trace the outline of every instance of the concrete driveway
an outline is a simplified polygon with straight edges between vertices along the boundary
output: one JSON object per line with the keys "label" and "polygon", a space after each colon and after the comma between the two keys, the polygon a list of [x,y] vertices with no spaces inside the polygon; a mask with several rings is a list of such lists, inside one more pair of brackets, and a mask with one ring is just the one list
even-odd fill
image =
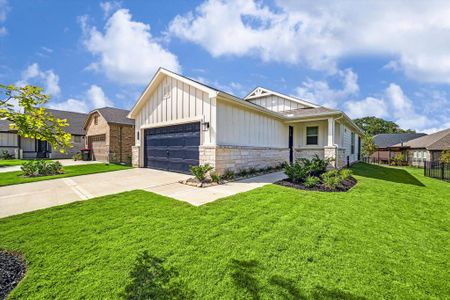
{"label": "concrete driveway", "polygon": [[196,206],[211,202],[224,197],[251,190],[285,178],[283,172],[273,173],[221,185],[204,188],[199,188],[177,183],[192,176],[182,174],[149,169],[141,168],[135,168],[126,170],[87,175],[29,183],[0,187],[0,218],[77,201],[85,200],[101,196],[134,190],[141,189],[156,193],[189,203]]}

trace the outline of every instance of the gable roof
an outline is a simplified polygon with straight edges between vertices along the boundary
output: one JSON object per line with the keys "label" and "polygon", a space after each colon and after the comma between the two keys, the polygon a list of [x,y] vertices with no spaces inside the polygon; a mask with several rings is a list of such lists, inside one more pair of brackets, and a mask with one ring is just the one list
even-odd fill
{"label": "gable roof", "polygon": [[320,107],[319,105],[309,102],[305,100],[290,96],[265,88],[261,87],[257,87],[249,93],[244,99],[248,101],[249,100],[260,98],[268,96],[273,95],[298,103],[299,103],[308,107],[317,108],[315,107]]}
{"label": "gable roof", "polygon": [[394,145],[403,143],[426,135],[425,133],[398,133],[394,134],[379,134],[374,136],[374,141],[375,145],[379,148],[385,148],[390,147]]}
{"label": "gable roof", "polygon": [[66,119],[69,124],[69,126],[64,128],[64,131],[71,134],[78,135],[84,135],[84,123],[88,116],[88,114],[76,112],[67,111],[52,109],[47,108],[46,111],[50,113],[55,117],[61,119]]}
{"label": "gable roof", "polygon": [[[422,148],[430,150],[444,150],[450,148],[450,128],[428,135],[414,139],[404,143],[404,146],[412,148]],[[398,144],[395,146],[399,146]]]}
{"label": "gable roof", "polygon": [[102,107],[104,108],[99,108],[94,110],[89,113],[89,118],[85,120],[84,127],[86,127],[87,126],[88,120],[93,113],[97,112],[105,119],[107,123],[110,123],[126,125],[134,125],[135,121],[134,120],[127,117],[130,112],[129,110],[122,109],[111,107]]}
{"label": "gable roof", "polygon": [[328,108],[320,106],[320,107],[313,108],[307,107],[309,108],[301,108],[290,110],[279,112],[283,115],[287,117],[305,117],[318,116],[327,115],[338,114],[342,113],[341,111]]}
{"label": "gable roof", "polygon": [[[56,118],[62,119],[66,119],[69,124],[69,127],[64,127],[64,131],[71,134],[78,135],[84,135],[84,123],[88,116],[88,114],[68,111],[59,110],[47,108],[45,110]],[[6,120],[0,120],[0,131],[10,131],[15,132],[15,130],[10,130],[9,127],[10,121]]]}

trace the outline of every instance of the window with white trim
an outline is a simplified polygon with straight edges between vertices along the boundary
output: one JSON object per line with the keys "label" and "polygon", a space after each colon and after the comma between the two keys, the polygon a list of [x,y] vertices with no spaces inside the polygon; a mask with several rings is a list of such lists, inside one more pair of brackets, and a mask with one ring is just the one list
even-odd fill
{"label": "window with white trim", "polygon": [[313,126],[315,127],[306,127],[306,144],[309,145],[318,145],[318,126]]}

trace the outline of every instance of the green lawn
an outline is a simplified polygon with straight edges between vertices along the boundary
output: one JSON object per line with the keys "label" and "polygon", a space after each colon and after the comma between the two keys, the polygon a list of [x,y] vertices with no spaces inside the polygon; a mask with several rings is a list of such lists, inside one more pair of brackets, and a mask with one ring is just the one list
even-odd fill
{"label": "green lawn", "polygon": [[275,185],[271,185],[227,198],[199,207],[143,191],[128,192],[11,217],[0,220],[0,247],[22,253],[28,264],[28,274],[11,295],[11,299],[38,299],[61,298],[86,299],[118,299],[127,285],[131,288],[138,287],[139,277],[150,275],[145,272],[146,263],[135,263],[136,257],[144,251],[155,257],[152,264],[158,266],[158,259],[164,259],[163,269],[151,274],[160,282],[170,277],[173,290],[157,289],[160,298],[180,289],[188,298],[207,299],[441,299],[450,298],[449,263],[450,247],[450,183],[422,177],[422,170],[389,168],[360,164],[353,167],[359,184],[347,193],[327,193],[300,191]]}
{"label": "green lawn", "polygon": [[6,160],[0,159],[0,168],[3,167],[11,166],[22,165],[22,164],[24,161],[25,160],[15,159],[8,159]]}
{"label": "green lawn", "polygon": [[118,165],[114,164],[100,164],[91,164],[71,166],[67,166],[63,167],[65,173],[57,175],[36,177],[24,177],[22,171],[6,172],[0,173],[0,186],[19,184],[32,182],[46,180],[68,177],[105,172],[121,170],[131,168],[127,166]]}

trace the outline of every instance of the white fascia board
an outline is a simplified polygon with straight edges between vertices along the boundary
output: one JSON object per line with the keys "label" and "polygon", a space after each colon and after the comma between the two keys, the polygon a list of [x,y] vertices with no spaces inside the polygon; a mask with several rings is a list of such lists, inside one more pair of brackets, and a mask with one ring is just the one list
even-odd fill
{"label": "white fascia board", "polygon": [[[264,97],[271,95],[275,95],[279,97],[284,98],[288,100],[302,104],[307,106],[317,108],[315,107],[320,107],[319,105],[300,99],[273,91],[262,87],[258,87],[253,90],[244,98],[245,100],[256,99]],[[251,94],[257,90],[258,89],[260,89],[266,92],[268,94],[255,96],[250,96]]]}

